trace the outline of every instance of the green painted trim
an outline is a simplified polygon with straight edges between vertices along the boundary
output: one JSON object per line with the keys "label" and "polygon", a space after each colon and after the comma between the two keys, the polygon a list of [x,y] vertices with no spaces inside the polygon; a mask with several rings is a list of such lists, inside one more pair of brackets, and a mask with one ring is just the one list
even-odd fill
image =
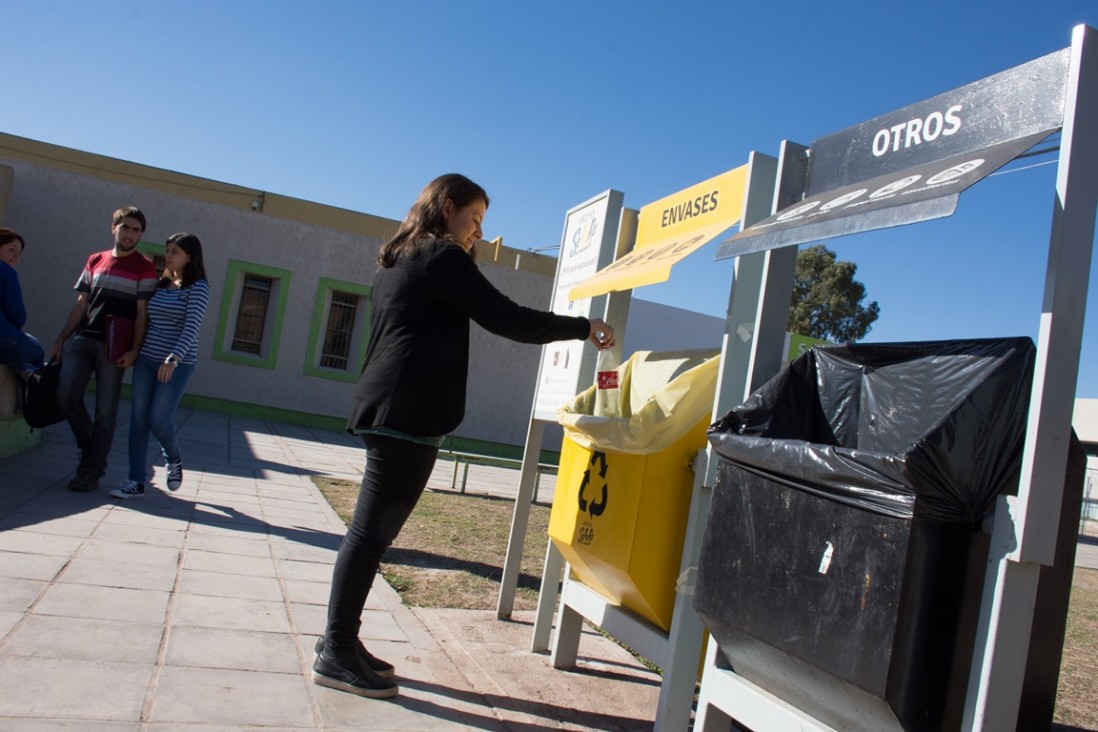
{"label": "green painted trim", "polygon": [[[364,364],[369,335],[370,312],[371,304],[369,297],[372,288],[363,284],[321,277],[318,286],[307,344],[303,374],[314,377],[352,383],[356,382]],[[321,337],[326,325],[326,315],[328,311],[329,296],[332,291],[348,292],[364,299],[365,306],[359,316],[359,321],[367,324],[359,339],[358,347],[350,368],[346,370],[341,370],[319,366]]]}
{"label": "green painted trim", "polygon": [[0,418],[0,459],[12,457],[37,446],[41,441],[41,431],[28,426],[21,415],[8,418]]}
{"label": "green painted trim", "polygon": [[[235,364],[264,368],[274,370],[276,366],[291,278],[291,271],[266,265],[230,259],[227,266],[224,290],[222,295],[212,359]],[[270,342],[266,348],[266,356],[251,356],[235,352],[224,347],[234,304],[240,304],[236,297],[238,283],[244,274],[254,274],[268,277],[278,281],[277,289],[278,295],[273,318],[269,324]]]}
{"label": "green painted trim", "polygon": [[146,255],[151,260],[154,255],[166,255],[166,244],[147,241],[145,240],[139,240],[136,248],[140,252]]}

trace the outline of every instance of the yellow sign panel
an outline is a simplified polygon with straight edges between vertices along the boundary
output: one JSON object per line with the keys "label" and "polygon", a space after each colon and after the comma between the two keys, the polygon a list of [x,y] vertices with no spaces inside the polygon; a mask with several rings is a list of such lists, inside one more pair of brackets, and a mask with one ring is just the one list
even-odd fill
{"label": "yellow sign panel", "polygon": [[742,218],[747,169],[744,165],[645,206],[640,210],[637,239],[633,250],[591,277],[576,284],[569,292],[569,298],[575,300],[663,281],[669,278],[672,266],[735,224]]}

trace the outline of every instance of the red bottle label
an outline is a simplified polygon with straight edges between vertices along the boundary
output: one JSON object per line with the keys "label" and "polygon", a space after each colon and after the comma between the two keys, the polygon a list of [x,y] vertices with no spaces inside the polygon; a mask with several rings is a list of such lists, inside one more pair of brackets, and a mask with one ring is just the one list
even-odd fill
{"label": "red bottle label", "polygon": [[597,389],[615,389],[619,388],[619,373],[615,370],[611,370],[609,371],[601,371],[597,372]]}

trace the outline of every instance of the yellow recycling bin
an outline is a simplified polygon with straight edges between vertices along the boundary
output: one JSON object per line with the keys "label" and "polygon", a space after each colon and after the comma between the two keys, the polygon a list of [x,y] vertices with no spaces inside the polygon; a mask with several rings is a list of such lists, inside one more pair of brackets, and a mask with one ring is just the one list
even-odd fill
{"label": "yellow recycling bin", "polygon": [[692,464],[697,451],[705,447],[720,359],[714,351],[683,351],[670,353],[639,352],[619,367],[622,410],[621,418],[592,417],[595,387],[578,395],[557,413],[565,433],[549,527],[549,537],[568,562],[576,578],[609,600],[628,609],[669,632],[694,477]]}

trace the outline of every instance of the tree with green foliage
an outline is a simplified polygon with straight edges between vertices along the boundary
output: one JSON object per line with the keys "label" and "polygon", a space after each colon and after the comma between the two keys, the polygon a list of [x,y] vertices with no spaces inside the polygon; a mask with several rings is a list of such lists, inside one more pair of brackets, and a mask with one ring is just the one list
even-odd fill
{"label": "tree with green foliage", "polygon": [[871,329],[871,324],[879,317],[879,307],[876,300],[862,307],[866,292],[864,285],[853,278],[858,268],[853,262],[836,262],[836,254],[822,245],[815,245],[801,250],[797,257],[795,279],[787,329],[791,332],[840,343],[854,342],[864,337]]}

